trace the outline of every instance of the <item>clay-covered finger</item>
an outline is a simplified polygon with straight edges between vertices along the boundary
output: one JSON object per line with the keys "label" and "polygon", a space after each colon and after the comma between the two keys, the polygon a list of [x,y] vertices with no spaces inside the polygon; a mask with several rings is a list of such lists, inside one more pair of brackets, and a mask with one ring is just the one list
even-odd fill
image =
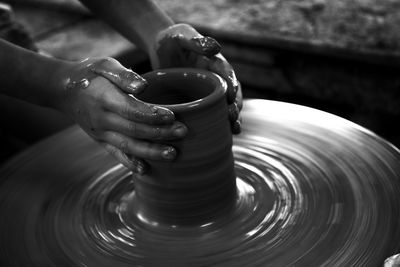
{"label": "clay-covered finger", "polygon": [[105,58],[94,63],[90,66],[90,70],[95,73],[107,79],[123,91],[130,94],[137,94],[143,91],[147,85],[147,81],[139,75],[131,70],[126,68],[116,60],[112,58]]}
{"label": "clay-covered finger", "polygon": [[231,130],[233,134],[239,134],[241,131],[241,127],[242,121],[240,115],[239,118],[235,121],[231,123]]}
{"label": "clay-covered finger", "polygon": [[126,154],[116,147],[107,143],[103,142],[99,143],[114,157],[122,164],[129,169],[136,173],[142,174],[146,172],[147,168],[147,164],[145,163],[141,160],[137,158],[133,157],[129,158]]}
{"label": "clay-covered finger", "polygon": [[241,87],[241,85],[239,82],[238,90],[236,96],[235,102],[229,106],[230,111],[229,116],[231,124],[232,133],[235,134],[239,134],[241,131],[242,117],[241,119],[240,112],[243,107],[243,99]]}
{"label": "clay-covered finger", "polygon": [[162,43],[170,40],[174,40],[177,44],[183,48],[196,54],[203,55],[209,57],[220,53],[221,47],[217,41],[211,37],[205,36],[202,35],[191,26],[187,24],[182,23],[180,24],[175,24],[165,29],[164,33],[161,33],[159,42]]}
{"label": "clay-covered finger", "polygon": [[242,131],[241,130],[242,119],[240,115],[240,111],[238,106],[235,101],[235,103],[230,105],[228,109],[229,109],[229,119],[231,127],[231,130],[233,134],[238,134]]}
{"label": "clay-covered finger", "polygon": [[122,117],[128,120],[149,124],[171,124],[175,119],[174,113],[168,109],[143,102],[139,100],[132,96],[122,94],[115,93],[109,94],[105,99],[105,107],[110,111],[118,114]]}
{"label": "clay-covered finger", "polygon": [[158,160],[169,161],[175,159],[177,152],[175,148],[171,146],[155,143],[153,143],[142,140],[131,138],[125,135],[115,132],[108,131],[103,134],[101,139],[105,142],[114,146],[121,151],[126,154],[139,158],[153,160]]}
{"label": "clay-covered finger", "polygon": [[221,46],[214,38],[206,36],[199,35],[189,38],[188,37],[181,34],[179,34],[172,37],[184,48],[197,54],[209,57],[213,56],[217,54],[221,51]]}
{"label": "clay-covered finger", "polygon": [[148,140],[171,140],[179,138],[183,138],[187,132],[187,127],[183,124],[177,121],[172,124],[168,125],[150,125],[142,123],[131,121],[123,118],[113,113],[108,113],[104,118],[104,124],[108,130],[115,131],[131,137]]}
{"label": "clay-covered finger", "polygon": [[234,121],[238,120],[240,111],[237,104],[236,103],[235,101],[234,103],[233,103],[228,107],[229,119],[232,122],[236,122]]}
{"label": "clay-covered finger", "polygon": [[237,105],[239,109],[239,111],[241,111],[243,107],[243,96],[242,92],[241,83],[239,82],[238,86],[238,90],[237,90],[235,102]]}
{"label": "clay-covered finger", "polygon": [[236,99],[236,95],[239,89],[239,81],[237,80],[236,75],[232,67],[228,62],[221,54],[217,54],[209,59],[210,64],[209,65],[209,70],[216,73],[226,80],[228,87],[227,95],[228,103],[228,104],[232,104],[235,100]]}

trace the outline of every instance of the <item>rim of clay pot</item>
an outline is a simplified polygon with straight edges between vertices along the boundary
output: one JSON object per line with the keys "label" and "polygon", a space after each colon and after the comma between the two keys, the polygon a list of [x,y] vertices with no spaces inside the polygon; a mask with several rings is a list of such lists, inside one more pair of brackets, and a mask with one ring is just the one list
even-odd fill
{"label": "rim of clay pot", "polygon": [[218,100],[221,96],[226,94],[227,88],[227,84],[225,80],[217,74],[213,72],[201,69],[193,68],[170,68],[166,69],[160,69],[149,72],[142,75],[142,77],[148,81],[150,88],[152,80],[161,79],[166,74],[170,78],[174,75],[178,77],[180,80],[192,78],[195,82],[199,79],[205,80],[213,85],[211,93],[207,94],[203,97],[192,101],[182,103],[170,104],[160,104],[145,100],[141,99],[140,94],[136,96],[140,100],[157,106],[161,106],[171,110],[172,111],[177,111],[177,112],[185,110],[186,111],[195,109],[199,107],[209,106]]}

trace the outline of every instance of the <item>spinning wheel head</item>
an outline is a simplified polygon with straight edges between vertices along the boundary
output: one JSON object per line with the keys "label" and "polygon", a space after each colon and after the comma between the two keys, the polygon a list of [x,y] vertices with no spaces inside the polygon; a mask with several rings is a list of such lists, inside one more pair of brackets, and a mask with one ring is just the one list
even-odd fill
{"label": "spinning wheel head", "polygon": [[233,138],[233,147],[236,193],[231,210],[202,224],[172,224],[142,219],[131,212],[137,180],[132,180],[130,172],[118,164],[80,130],[72,128],[38,144],[7,163],[0,172],[0,211],[8,216],[0,216],[0,262],[11,265],[17,261],[20,266],[128,266],[136,265],[149,266],[321,266],[381,266],[386,258],[400,251],[400,202],[397,198],[400,194],[400,154],[396,148],[367,130],[343,119],[320,111],[290,104],[261,100],[252,100],[244,102],[242,134]]}

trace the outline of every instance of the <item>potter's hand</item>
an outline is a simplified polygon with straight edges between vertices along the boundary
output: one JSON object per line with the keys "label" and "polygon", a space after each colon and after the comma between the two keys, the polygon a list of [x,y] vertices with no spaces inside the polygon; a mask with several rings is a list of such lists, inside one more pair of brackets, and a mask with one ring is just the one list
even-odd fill
{"label": "potter's hand", "polygon": [[400,265],[400,254],[395,254],[397,255],[394,255],[386,259],[384,263],[384,267],[399,267]]}
{"label": "potter's hand", "polygon": [[153,46],[149,52],[151,61],[153,68],[186,67],[192,67],[206,69],[218,74],[227,81],[228,85],[227,99],[229,106],[229,120],[230,118],[233,133],[240,133],[240,123],[239,114],[242,107],[242,94],[240,84],[236,77],[232,67],[222,55],[220,52],[221,47],[213,38],[200,35],[194,28],[186,24],[175,24],[160,32],[157,36]]}
{"label": "potter's hand", "polygon": [[174,121],[174,113],[167,109],[147,104],[138,100],[133,96],[145,89],[146,81],[136,73],[123,67],[119,62],[111,58],[104,59],[89,59],[79,63],[74,63],[68,70],[63,83],[65,92],[59,106],[61,110],[69,115],[93,138],[99,142],[124,165],[136,172],[142,173],[146,170],[145,163],[140,159],[170,160],[174,159],[176,152],[173,147],[159,144],[153,141],[176,139],[184,136],[187,128],[181,123]]}

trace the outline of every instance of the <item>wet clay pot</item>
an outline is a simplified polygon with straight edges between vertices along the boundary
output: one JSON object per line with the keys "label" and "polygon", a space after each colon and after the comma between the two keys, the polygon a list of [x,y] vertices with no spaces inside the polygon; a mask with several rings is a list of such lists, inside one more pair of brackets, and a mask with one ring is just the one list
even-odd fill
{"label": "wet clay pot", "polygon": [[135,189],[133,200],[131,203],[134,214],[143,220],[173,225],[190,224],[202,224],[228,212],[235,203],[236,189],[232,149],[232,137],[228,117],[226,97],[226,82],[217,75],[213,73],[196,69],[179,68],[177,69],[159,70],[142,75],[150,83],[143,93],[137,96],[142,101],[159,105],[169,109],[174,112],[177,121],[184,123],[188,129],[188,133],[185,138],[165,143],[175,147],[178,153],[177,157],[173,162],[153,161],[147,161],[151,169],[144,175],[134,175]]}

